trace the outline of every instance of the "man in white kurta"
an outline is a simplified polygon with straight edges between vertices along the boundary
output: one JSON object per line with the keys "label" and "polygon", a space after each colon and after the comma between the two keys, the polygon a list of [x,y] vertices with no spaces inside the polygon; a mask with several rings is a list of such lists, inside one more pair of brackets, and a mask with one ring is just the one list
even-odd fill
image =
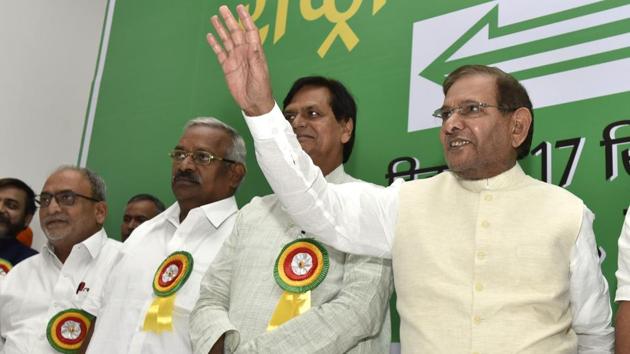
{"label": "man in white kurta", "polygon": [[533,110],[526,91],[514,78],[497,69],[483,66],[464,66],[449,75],[444,84],[445,102],[433,115],[443,120],[440,137],[450,171],[429,179],[405,183],[398,182],[384,190],[357,184],[332,185],[328,183],[300,150],[293,135],[272,98],[265,59],[260,42],[254,34],[257,30],[245,8],[238,6],[243,31],[226,7],[219,8],[229,32],[213,17],[213,24],[222,41],[223,46],[210,34],[208,40],[224,70],[230,91],[245,114],[256,145],[258,161],[270,184],[288,212],[297,223],[323,241],[341,250],[392,258],[401,324],[401,348],[405,352],[456,353],[489,353],[522,352],[540,353],[613,352],[614,342],[607,283],[600,270],[592,227],[592,214],[579,199],[563,189],[537,181],[525,175],[515,160],[528,155],[533,132]]}
{"label": "man in white kurta", "polygon": [[[124,244],[120,261],[111,271],[102,297],[93,299],[89,306],[101,306],[93,335],[88,348],[88,353],[192,353],[188,324],[190,313],[198,297],[200,280],[233,227],[237,208],[233,195],[245,172],[245,148],[243,140],[232,128],[213,118],[198,118],[189,122],[179,142],[171,154],[173,161],[173,181],[172,186],[177,202],[162,213],[138,227]],[[156,331],[144,326],[146,315],[156,297],[153,287],[154,276],[161,263],[174,251],[186,251],[192,256],[193,266],[190,275],[175,294],[173,309],[164,316],[171,325],[169,330]]]}
{"label": "man in white kurta", "polygon": [[[200,298],[191,317],[191,336],[195,353],[207,353],[212,350],[240,353],[387,353],[390,345],[389,298],[392,288],[391,261],[380,258],[346,254],[328,246],[319,244],[327,253],[328,269],[321,281],[315,288],[307,291],[310,302],[309,309],[297,316],[283,319],[283,323],[270,329],[269,325],[285,291],[274,277],[275,263],[286,245],[296,242],[309,242],[314,236],[301,230],[283,209],[276,196],[270,195],[255,199],[240,210],[233,233],[227,240],[202,281]],[[308,153],[330,183],[365,183],[351,177],[344,170],[343,163],[349,159],[353,144],[356,104],[347,89],[338,81],[318,76],[299,78],[293,85],[285,99],[284,113],[294,132],[300,139],[302,149]],[[311,280],[315,279],[316,267],[311,254],[303,252],[296,255],[295,262],[290,260],[292,274],[313,272]]]}
{"label": "man in white kurta", "polygon": [[16,265],[0,284],[0,352],[9,354],[18,353],[57,353],[47,340],[47,325],[54,316],[64,310],[81,308],[87,297],[99,294],[102,290],[104,280],[117,259],[120,246],[119,242],[108,238],[102,226],[106,215],[105,188],[101,179],[89,170],[72,168],[62,168],[49,177],[40,196],[40,220],[42,228],[48,239],[48,243],[43,248],[42,252]]}

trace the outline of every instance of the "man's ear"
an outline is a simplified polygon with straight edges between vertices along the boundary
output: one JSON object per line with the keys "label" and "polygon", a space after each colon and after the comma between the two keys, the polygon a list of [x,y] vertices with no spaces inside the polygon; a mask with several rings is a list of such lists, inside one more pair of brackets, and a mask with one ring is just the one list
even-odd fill
{"label": "man's ear", "polygon": [[232,163],[229,170],[229,175],[230,185],[233,189],[237,189],[239,185],[244,177],[246,173],[246,166],[241,163]]}
{"label": "man's ear", "polygon": [[104,223],[108,212],[108,208],[106,202],[102,201],[95,203],[95,217],[98,224],[102,226]]}
{"label": "man's ear", "polygon": [[348,142],[351,138],[354,127],[354,120],[350,117],[346,119],[338,122],[341,128],[341,143],[344,144]]}
{"label": "man's ear", "polygon": [[532,120],[532,116],[530,110],[524,107],[521,107],[515,111],[512,115],[512,126],[511,137],[512,147],[515,149],[519,147],[526,139],[528,135],[531,126]]}

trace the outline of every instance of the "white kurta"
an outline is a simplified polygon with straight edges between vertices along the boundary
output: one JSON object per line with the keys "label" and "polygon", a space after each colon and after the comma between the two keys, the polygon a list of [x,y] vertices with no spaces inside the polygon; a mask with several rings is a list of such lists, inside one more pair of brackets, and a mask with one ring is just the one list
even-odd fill
{"label": "white kurta", "polygon": [[[189,335],[189,315],[198,298],[200,282],[208,267],[232,230],[237,210],[235,199],[231,197],[226,199],[191,210],[183,222],[179,223],[180,206],[176,203],[154,218],[140,225],[125,243],[121,252],[121,260],[111,272],[106,284],[106,288],[101,299],[91,299],[90,306],[98,307],[102,301],[102,308],[99,312],[94,334],[88,348],[88,353],[172,353],[183,354],[193,352]],[[173,331],[158,334],[142,330],[146,313],[154,299],[152,281],[157,268],[168,255],[179,250],[190,252],[194,259],[194,266],[190,277],[176,294],[173,318]]]}
{"label": "white kurta", "polygon": [[102,291],[104,280],[118,258],[121,243],[108,238],[106,232],[102,229],[82,242],[75,245],[65,262],[61,263],[52,250],[49,245],[45,245],[41,253],[31,257],[15,266],[0,285],[0,353],[57,353],[49,344],[46,337],[47,324],[54,315],[63,310],[82,307],[88,296],[97,296]]}

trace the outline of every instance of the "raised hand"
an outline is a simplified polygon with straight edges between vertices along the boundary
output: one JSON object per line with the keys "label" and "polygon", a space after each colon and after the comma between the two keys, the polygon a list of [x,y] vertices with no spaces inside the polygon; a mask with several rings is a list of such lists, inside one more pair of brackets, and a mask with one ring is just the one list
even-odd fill
{"label": "raised hand", "polygon": [[270,112],[274,105],[268,67],[260,39],[259,32],[246,8],[242,5],[237,5],[237,12],[245,30],[241,28],[227,6],[223,5],[219,9],[220,14],[226,27],[224,27],[217,15],[212,16],[211,22],[221,41],[220,44],[212,33],[207,33],[207,40],[216,55],[219,62],[222,67],[228,87],[233,97],[242,110],[249,116],[257,116]]}

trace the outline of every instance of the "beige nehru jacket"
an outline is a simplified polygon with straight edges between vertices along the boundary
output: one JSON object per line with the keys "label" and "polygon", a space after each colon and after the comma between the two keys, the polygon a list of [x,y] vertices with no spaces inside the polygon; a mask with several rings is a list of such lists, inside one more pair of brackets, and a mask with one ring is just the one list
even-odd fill
{"label": "beige nehru jacket", "polygon": [[577,339],[572,327],[569,290],[571,252],[580,228],[584,206],[580,200],[565,190],[536,180],[524,174],[520,168],[514,168],[490,180],[462,181],[449,171],[434,178],[403,184],[400,191],[400,207],[392,254],[401,325],[401,342],[406,352],[441,353],[577,353]]}

